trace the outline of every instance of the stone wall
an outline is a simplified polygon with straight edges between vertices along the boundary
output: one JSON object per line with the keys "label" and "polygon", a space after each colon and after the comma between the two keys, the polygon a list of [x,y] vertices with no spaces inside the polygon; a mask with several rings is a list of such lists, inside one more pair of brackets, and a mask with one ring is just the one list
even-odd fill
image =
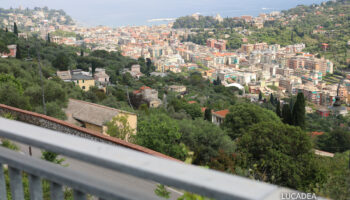
{"label": "stone wall", "polygon": [[85,138],[99,142],[126,147],[127,148],[142,152],[159,157],[178,161],[178,160],[155,151],[146,148],[141,146],[130,143],[120,139],[104,135],[100,133],[89,130],[85,128],[80,127],[55,118],[40,114],[20,109],[1,104],[0,105],[0,115],[8,113],[16,117],[16,120],[19,121],[49,129],[57,131],[68,134],[74,135],[80,137]]}

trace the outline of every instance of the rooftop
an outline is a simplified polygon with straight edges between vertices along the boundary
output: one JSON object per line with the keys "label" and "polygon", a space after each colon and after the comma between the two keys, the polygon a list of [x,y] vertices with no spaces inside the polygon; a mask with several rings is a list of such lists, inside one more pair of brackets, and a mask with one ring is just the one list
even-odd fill
{"label": "rooftop", "polygon": [[226,116],[229,112],[229,110],[227,109],[223,110],[222,110],[214,112],[212,113],[223,118],[227,117]]}
{"label": "rooftop", "polygon": [[90,123],[98,126],[102,126],[107,122],[111,121],[112,119],[120,113],[124,113],[133,114],[128,112],[101,105],[74,99],[69,99],[68,105],[66,109],[65,108],[66,113],[71,114],[73,118],[78,120],[81,121]]}

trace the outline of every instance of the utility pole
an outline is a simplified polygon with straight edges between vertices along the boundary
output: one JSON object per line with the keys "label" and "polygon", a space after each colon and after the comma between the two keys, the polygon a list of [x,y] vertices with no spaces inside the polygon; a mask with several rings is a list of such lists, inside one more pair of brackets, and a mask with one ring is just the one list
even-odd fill
{"label": "utility pole", "polygon": [[47,114],[46,109],[45,96],[44,87],[43,83],[42,70],[40,62],[40,56],[39,51],[37,51],[38,59],[39,72],[41,84],[42,96],[43,110],[45,115]]}
{"label": "utility pole", "polygon": [[128,86],[126,86],[127,94],[127,96],[130,107],[134,110],[133,105],[131,103],[128,89]]}

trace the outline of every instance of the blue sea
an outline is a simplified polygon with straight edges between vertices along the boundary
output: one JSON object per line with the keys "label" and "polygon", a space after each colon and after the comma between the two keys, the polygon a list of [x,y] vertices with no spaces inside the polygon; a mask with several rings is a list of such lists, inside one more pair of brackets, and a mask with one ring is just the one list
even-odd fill
{"label": "blue sea", "polygon": [[42,7],[46,6],[55,9],[63,9],[71,16],[80,23],[88,26],[105,25],[114,27],[132,25],[151,25],[155,23],[166,23],[161,21],[150,22],[148,21],[154,19],[175,18],[182,16],[190,15],[194,13],[199,13],[203,15],[214,15],[219,14],[223,17],[232,17],[246,15],[256,16],[261,13],[268,13],[272,11],[279,11],[288,9],[300,5],[310,5],[314,3],[321,3],[325,0],[0,0],[0,7],[7,8],[11,7],[16,8],[20,6],[24,8]]}

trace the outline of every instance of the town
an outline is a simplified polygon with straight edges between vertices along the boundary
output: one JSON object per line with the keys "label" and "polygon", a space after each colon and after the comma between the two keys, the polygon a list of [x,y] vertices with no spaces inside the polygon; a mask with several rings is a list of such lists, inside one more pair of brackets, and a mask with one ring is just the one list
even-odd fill
{"label": "town", "polygon": [[[182,39],[194,34],[190,29],[172,29],[172,23],[166,25],[113,28],[102,26],[88,28],[70,24],[66,25],[59,22],[65,22],[67,18],[56,12],[54,17],[48,18],[48,13],[39,9],[31,16],[25,17],[21,14],[7,13],[8,17],[3,19],[4,26],[11,27],[15,22],[20,26],[24,26],[28,32],[20,33],[19,37],[25,37],[33,32],[38,33],[43,39],[47,40],[49,35],[51,41],[55,43],[76,46],[84,45],[92,50],[121,51],[123,56],[127,56],[136,60],[141,57],[152,61],[157,68],[153,75],[166,76],[166,72],[181,73],[187,73],[193,71],[200,72],[204,78],[212,81],[217,80],[226,87],[230,87],[233,83],[237,83],[236,87],[244,87],[245,94],[253,101],[259,101],[259,92],[266,96],[273,94],[282,99],[303,91],[306,100],[312,103],[320,114],[328,116],[333,111],[331,108],[337,95],[341,98],[341,101],[347,104],[350,102],[350,76],[338,82],[329,82],[324,78],[334,73],[334,67],[332,61],[316,55],[304,52],[305,44],[296,44],[285,46],[277,44],[258,43],[252,44],[246,43],[248,38],[242,38],[244,44],[237,50],[226,50],[226,40],[207,39],[205,46],[189,42],[182,42]],[[261,14],[257,17],[247,16],[237,17],[233,19],[251,23],[258,28],[262,28],[264,22],[278,20],[286,24],[290,20],[294,20],[297,16],[284,16],[279,12],[274,11],[268,14]],[[109,80],[108,75],[103,71],[84,77],[88,80],[96,79],[89,85],[81,85],[83,90],[88,90],[91,85],[99,84],[99,86],[106,85]],[[134,78],[138,78],[143,75],[136,66],[129,71]],[[328,44],[322,44],[321,51],[327,51]],[[346,115],[348,110],[343,108],[338,114]],[[214,18],[219,22],[223,21],[222,16],[218,15]],[[190,17],[198,20],[199,14],[194,14]],[[9,48],[13,54],[15,48],[13,44]],[[241,30],[243,35],[248,30]],[[73,36],[79,36],[79,40]],[[37,23],[33,23],[34,19]]]}
{"label": "town", "polygon": [[[209,15],[197,13],[184,16],[159,18],[149,15],[144,24],[124,26],[91,25],[72,18],[63,10],[32,6],[0,9],[0,199],[38,199],[59,196],[64,199],[180,199],[196,200],[209,198],[220,199],[261,199],[261,196],[276,199],[303,196],[315,199],[321,197],[346,200],[349,196],[350,120],[350,2],[346,0],[333,0],[305,5],[294,5],[287,10],[266,8],[243,15],[234,17],[215,10]],[[91,23],[99,18],[97,6]],[[81,7],[91,5],[87,0]]]}

